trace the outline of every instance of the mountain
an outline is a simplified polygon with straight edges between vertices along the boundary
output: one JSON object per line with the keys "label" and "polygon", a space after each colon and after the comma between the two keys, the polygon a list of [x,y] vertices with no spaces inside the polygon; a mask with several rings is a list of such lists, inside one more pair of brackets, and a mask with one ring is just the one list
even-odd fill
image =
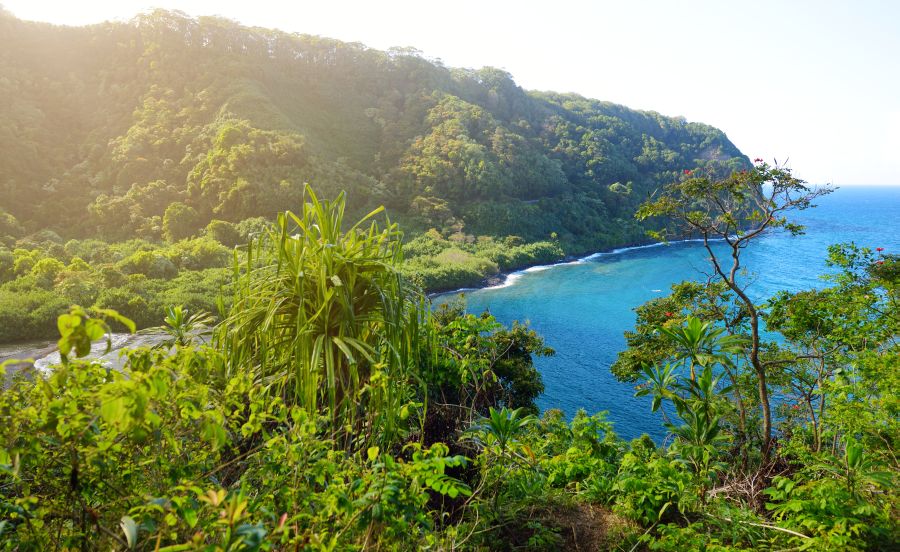
{"label": "mountain", "polygon": [[571,255],[645,240],[645,231],[632,216],[637,205],[660,186],[699,166],[725,170],[751,166],[722,132],[709,126],[569,94],[524,91],[504,70],[448,68],[409,49],[375,50],[360,44],[244,26],[224,19],[157,10],[129,21],[71,28],[24,21],[0,10],[0,257],[0,342],[56,335],[55,318],[72,304],[116,309],[145,327],[160,324],[167,307],[181,305],[193,311],[216,311],[231,279],[232,248],[265,228],[280,210],[300,210],[307,182],[320,198],[347,192],[347,220],[355,219],[382,205],[406,233],[404,273],[430,292],[474,285],[502,272]]}
{"label": "mountain", "polygon": [[95,237],[111,240],[164,237],[163,217],[171,204],[184,204],[186,233],[198,231],[213,219],[235,222],[299,205],[305,181],[327,197],[346,189],[351,210],[361,213],[382,203],[413,232],[434,227],[445,236],[514,235],[528,241],[547,239],[552,233],[572,252],[628,241],[641,234],[630,217],[637,202],[684,169],[713,164],[736,167],[748,161],[723,133],[709,126],[568,94],[523,91],[506,72],[491,68],[476,70],[448,68],[409,49],[375,50],[360,44],[246,26],[215,17],[192,18],[178,12],[156,11],[124,23],[108,23],[76,28],[21,21],[8,14],[0,15],[0,30],[6,46],[0,54],[0,203],[7,213],[3,227],[12,238],[48,228],[63,237]]}

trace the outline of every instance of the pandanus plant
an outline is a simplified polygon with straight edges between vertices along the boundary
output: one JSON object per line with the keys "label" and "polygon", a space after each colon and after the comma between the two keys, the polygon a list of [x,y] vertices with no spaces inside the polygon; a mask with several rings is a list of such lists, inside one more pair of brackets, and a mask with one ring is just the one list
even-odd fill
{"label": "pandanus plant", "polygon": [[[739,414],[739,425],[742,432],[746,429],[746,414],[744,401],[737,383],[736,366],[732,356],[744,352],[749,343],[747,338],[739,335],[723,334],[726,330],[709,322],[704,322],[695,317],[688,317],[684,324],[675,328],[659,327],[659,332],[670,340],[675,346],[675,358],[689,367],[691,381],[696,381],[696,370],[698,366],[703,368],[718,364],[729,378]],[[645,366],[645,373],[649,373]]]}
{"label": "pandanus plant", "polygon": [[474,441],[484,452],[484,478],[498,478],[497,485],[491,485],[494,489],[492,508],[499,513],[500,488],[499,480],[507,475],[507,470],[511,469],[512,465],[506,462],[519,463],[524,461],[524,457],[516,451],[517,439],[527,426],[537,422],[537,418],[533,415],[528,415],[524,413],[522,408],[512,409],[505,407],[499,410],[489,407],[489,414],[471,427],[467,431]]}
{"label": "pandanus plant", "polygon": [[236,253],[234,267],[235,285],[233,307],[215,332],[215,340],[225,354],[230,372],[251,371],[258,381],[289,404],[297,405],[311,412],[328,412],[333,437],[349,448],[391,443],[399,436],[410,411],[420,325],[427,313],[421,294],[406,287],[397,269],[401,260],[401,233],[394,223],[382,228],[370,219],[381,211],[380,207],[346,230],[342,227],[345,205],[343,193],[333,201],[322,200],[307,186],[307,199],[300,213],[284,212],[278,218],[276,229],[252,240],[243,252]]}
{"label": "pandanus plant", "polygon": [[721,432],[721,419],[727,405],[721,396],[730,391],[729,387],[719,385],[719,378],[714,377],[711,366],[704,366],[698,378],[675,386],[681,393],[674,394],[672,400],[679,418],[684,422],[681,426],[670,425],[669,428],[678,439],[685,457],[698,473],[705,473],[709,468],[710,458],[714,456],[716,445],[726,439]]}
{"label": "pandanus plant", "polygon": [[[723,398],[733,387],[720,385],[720,378],[715,376],[713,367],[718,366],[733,379],[728,367],[732,365],[729,355],[741,352],[747,341],[740,336],[722,335],[725,330],[691,316],[684,325],[673,328],[659,327],[660,333],[668,337],[676,347],[675,358],[684,362],[690,369],[690,378],[682,382],[676,373],[676,364],[646,365],[643,369],[646,380],[635,396],[652,396],[651,410],[657,411],[666,399],[675,407],[676,414],[682,424],[678,425],[670,422],[666,416],[666,425],[676,438],[676,443],[672,449],[681,461],[689,465],[698,478],[700,501],[705,501],[706,489],[721,466],[716,460],[720,447],[729,439],[722,431],[722,417],[728,407]],[[700,368],[698,377],[696,367]]]}

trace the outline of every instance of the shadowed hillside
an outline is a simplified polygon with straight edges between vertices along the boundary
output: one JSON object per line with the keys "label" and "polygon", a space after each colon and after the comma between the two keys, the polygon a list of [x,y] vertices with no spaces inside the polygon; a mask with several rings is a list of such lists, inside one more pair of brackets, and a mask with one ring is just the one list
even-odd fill
{"label": "shadowed hillside", "polygon": [[242,26],[228,20],[157,11],[125,23],[107,23],[81,28],[59,27],[2,16],[0,28],[6,45],[0,59],[0,204],[24,227],[5,231],[15,237],[48,227],[65,237],[162,237],[162,219],[169,204],[183,203],[197,212],[189,230],[197,231],[213,218],[234,222],[257,216],[272,217],[277,210],[300,203],[304,181],[328,196],[346,189],[351,210],[360,211],[382,204],[420,229],[435,228],[444,234],[517,235],[529,241],[545,239],[554,231],[569,250],[589,250],[639,237],[630,219],[635,206],[647,193],[682,170],[713,162],[745,164],[746,160],[721,132],[708,126],[572,95],[525,92],[501,69],[450,69],[404,49],[381,51],[324,38]]}
{"label": "shadowed hillside", "polygon": [[159,323],[166,307],[177,305],[214,312],[222,287],[228,285],[231,249],[267,228],[279,210],[300,208],[306,182],[324,199],[346,192],[348,216],[357,218],[382,205],[405,232],[404,273],[429,291],[477,284],[503,271],[644,240],[644,229],[633,217],[637,205],[661,185],[698,166],[724,170],[751,166],[722,132],[708,126],[572,95],[523,91],[503,70],[447,68],[408,49],[374,50],[359,44],[243,26],[228,20],[158,11],[124,22],[70,28],[24,21],[0,12],[0,153],[0,342],[55,334],[54,318],[73,303],[115,308],[144,326]]}

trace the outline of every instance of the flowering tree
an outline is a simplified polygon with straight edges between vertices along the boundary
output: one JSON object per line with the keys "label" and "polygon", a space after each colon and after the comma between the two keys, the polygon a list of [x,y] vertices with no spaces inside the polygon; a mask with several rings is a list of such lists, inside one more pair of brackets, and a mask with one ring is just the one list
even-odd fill
{"label": "flowering tree", "polygon": [[[748,245],[768,231],[782,230],[797,236],[803,232],[802,226],[789,220],[787,213],[812,207],[815,199],[832,191],[829,187],[811,188],[803,181],[794,177],[788,168],[756,159],[752,169],[733,172],[725,178],[718,178],[710,170],[686,170],[681,180],[667,185],[659,195],[645,202],[635,215],[641,221],[653,217],[663,217],[665,221],[663,229],[650,234],[664,242],[672,236],[700,237],[707,251],[715,277],[725,284],[736,296],[748,315],[750,336],[747,354],[748,361],[756,375],[763,422],[762,450],[764,457],[768,457],[772,438],[772,420],[767,375],[771,365],[760,356],[760,310],[747,293],[748,281],[741,277],[741,254]],[[725,255],[713,247],[714,241],[726,244]]]}

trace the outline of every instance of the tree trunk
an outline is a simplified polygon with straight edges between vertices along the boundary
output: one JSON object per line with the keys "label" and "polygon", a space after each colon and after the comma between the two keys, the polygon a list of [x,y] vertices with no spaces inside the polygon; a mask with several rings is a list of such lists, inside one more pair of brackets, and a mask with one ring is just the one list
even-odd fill
{"label": "tree trunk", "polygon": [[741,291],[736,291],[751,311],[751,341],[750,361],[757,374],[760,402],[763,418],[763,447],[762,452],[764,461],[768,460],[771,446],[771,436],[772,430],[771,411],[767,385],[767,377],[765,369],[759,359],[759,318],[755,308],[747,296]]}
{"label": "tree trunk", "polygon": [[717,258],[709,245],[708,235],[704,234],[704,245],[709,253],[716,272],[728,286],[740,299],[750,314],[751,341],[750,362],[757,375],[760,403],[763,420],[763,442],[762,453],[764,462],[769,459],[772,436],[772,426],[770,402],[768,392],[766,371],[759,358],[760,339],[759,316],[756,308],[753,302],[736,283],[736,276],[740,266],[739,256],[740,252],[739,245],[735,243],[731,245],[733,263],[729,274],[725,274]]}

